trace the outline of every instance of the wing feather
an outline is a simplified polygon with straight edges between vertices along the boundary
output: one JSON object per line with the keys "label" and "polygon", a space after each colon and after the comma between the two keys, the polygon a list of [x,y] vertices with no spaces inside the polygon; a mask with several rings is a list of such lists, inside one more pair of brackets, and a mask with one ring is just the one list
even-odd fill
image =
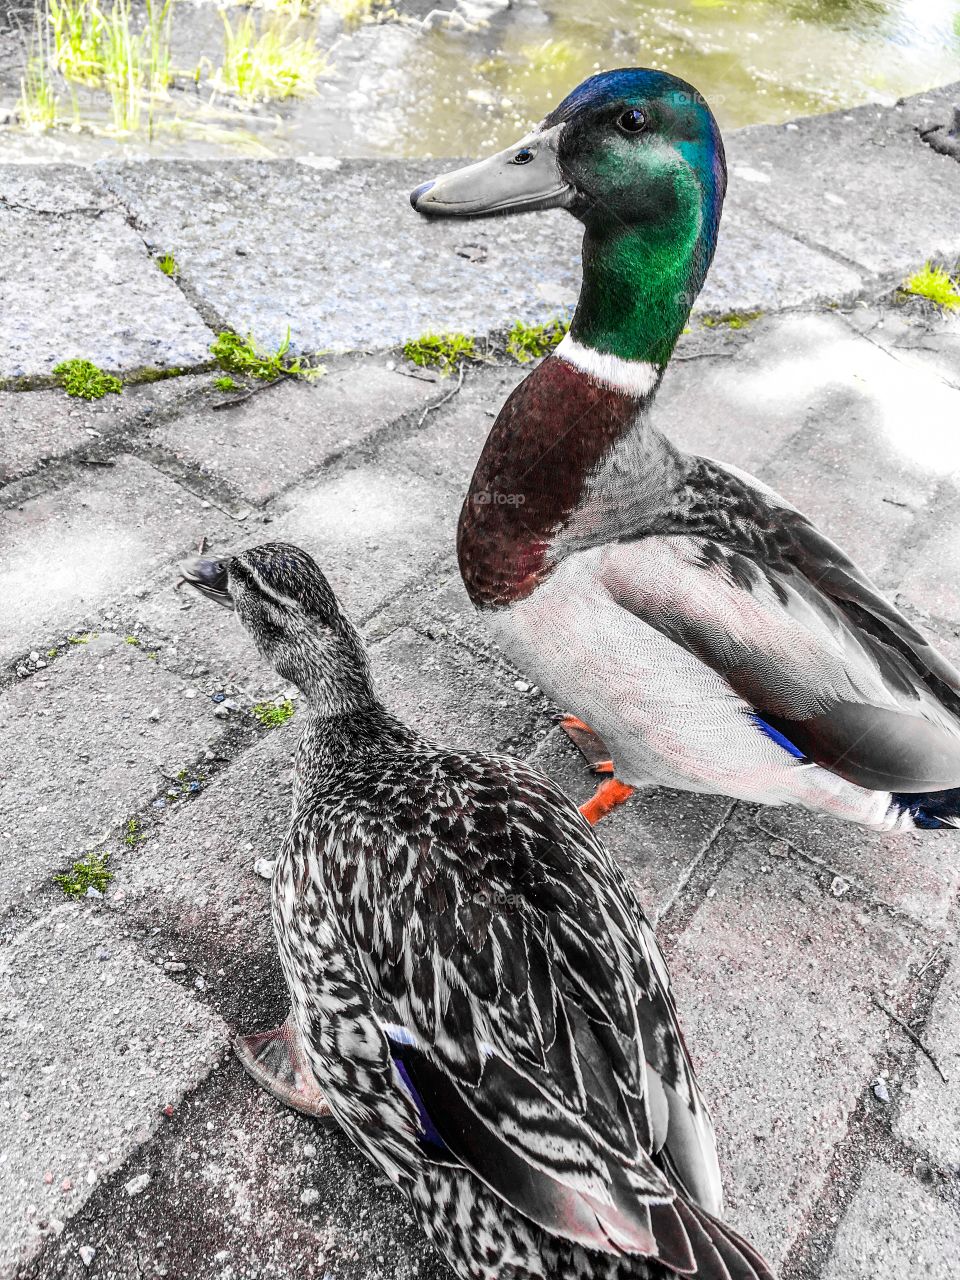
{"label": "wing feather", "polygon": [[[435,772],[444,779],[446,803],[456,805],[459,822],[443,817],[444,838],[439,838],[437,797],[416,797],[423,839],[409,814],[378,828],[382,866],[405,862],[395,848],[412,840],[431,868],[393,894],[378,892],[373,933],[360,936],[351,924],[362,914],[356,897],[374,882],[346,872],[361,856],[374,866],[378,859],[342,831],[327,832],[323,866],[346,934],[356,951],[387,1022],[407,1028],[403,1065],[445,1146],[502,1198],[547,1230],[591,1248],[656,1256],[682,1274],[694,1268],[692,1246],[679,1215],[652,1208],[671,1204],[680,1185],[703,1194],[708,1208],[719,1209],[719,1183],[714,1140],[681,1035],[662,957],[650,929],[622,877],[568,800],[545,778],[515,760],[438,753]],[[417,953],[402,960],[379,942],[409,931],[410,915],[417,916]],[[681,1111],[696,1118],[679,1124]]]}
{"label": "wing feather", "polygon": [[908,621],[887,603],[847,558],[792,508],[775,509],[764,490],[747,493],[745,481],[729,474],[733,507],[694,522],[694,527],[714,532],[668,532],[607,545],[602,562],[602,580],[617,604],[692,653],[725,680],[733,692],[810,759],[850,781],[870,789],[921,792],[956,785],[960,777],[960,676]]}

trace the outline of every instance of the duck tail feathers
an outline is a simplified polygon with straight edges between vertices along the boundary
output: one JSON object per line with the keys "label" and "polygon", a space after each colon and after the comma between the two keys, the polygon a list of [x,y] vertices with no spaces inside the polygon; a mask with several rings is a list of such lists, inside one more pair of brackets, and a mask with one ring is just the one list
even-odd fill
{"label": "duck tail feathers", "polygon": [[673,1205],[677,1212],[689,1239],[696,1267],[690,1280],[776,1280],[774,1271],[759,1252],[730,1227],[692,1202],[678,1196]]}
{"label": "duck tail feathers", "polygon": [[893,803],[915,828],[932,830],[953,829],[960,829],[960,786],[941,791],[916,794],[894,793],[892,797]]}

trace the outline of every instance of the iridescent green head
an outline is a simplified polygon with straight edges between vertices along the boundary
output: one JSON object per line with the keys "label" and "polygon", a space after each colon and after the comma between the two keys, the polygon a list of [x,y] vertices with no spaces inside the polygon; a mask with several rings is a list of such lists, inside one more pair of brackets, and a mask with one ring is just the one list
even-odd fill
{"label": "iridescent green head", "polygon": [[478,216],[564,206],[584,224],[584,283],[571,331],[579,343],[628,359],[665,363],[701,287],[714,252],[726,180],[723,147],[716,121],[700,94],[689,84],[664,72],[639,68],[610,71],[590,78],[568,95],[529,136],[496,156],[422,186],[410,197],[417,211],[436,216]]}

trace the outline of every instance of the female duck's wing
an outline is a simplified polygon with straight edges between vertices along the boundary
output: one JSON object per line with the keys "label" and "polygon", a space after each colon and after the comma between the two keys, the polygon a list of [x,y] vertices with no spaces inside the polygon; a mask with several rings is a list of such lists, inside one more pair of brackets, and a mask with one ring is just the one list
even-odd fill
{"label": "female duck's wing", "polygon": [[678,643],[719,674],[755,713],[802,755],[851,782],[875,790],[918,792],[955,786],[960,780],[960,676],[909,622],[881,596],[855,565],[805,518],[756,482],[720,465],[699,458],[689,483],[682,517],[664,522],[663,532],[606,545],[602,559],[602,583],[621,606]]}
{"label": "female duck's wing", "polygon": [[[713,1133],[693,1077],[658,948],[624,882],[572,805],[541,775],[512,760],[437,752],[429,774],[392,789],[389,826],[381,821],[362,852],[356,847],[356,808],[325,837],[324,876],[347,941],[365,967],[400,1074],[412,1092],[426,1138],[460,1161],[517,1210],[549,1232],[593,1249],[655,1257],[676,1271],[721,1277],[763,1275],[763,1264],[708,1214],[720,1209],[719,1180]],[[378,883],[382,874],[392,881],[389,894]],[[722,1261],[731,1248],[739,1262]],[[408,868],[399,878],[387,868]]]}

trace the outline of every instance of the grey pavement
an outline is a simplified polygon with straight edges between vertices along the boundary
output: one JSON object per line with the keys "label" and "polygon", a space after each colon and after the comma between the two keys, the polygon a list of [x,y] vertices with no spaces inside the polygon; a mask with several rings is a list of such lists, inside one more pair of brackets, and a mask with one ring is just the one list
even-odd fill
{"label": "grey pavement", "polygon": [[[576,299],[580,227],[562,211],[519,218],[431,223],[413,213],[406,198],[413,186],[460,161],[332,160],[320,168],[299,160],[230,162],[100,163],[92,172],[76,166],[0,167],[0,379],[17,385],[47,378],[58,360],[78,355],[125,374],[203,367],[213,332],[227,326],[275,347],[290,333],[293,349],[302,352],[386,350],[430,330],[489,334],[518,319],[534,323],[565,312]],[[948,117],[959,86],[949,86],[892,107],[870,106],[782,125],[750,127],[728,134],[729,188],[715,261],[697,310],[714,313],[795,308],[822,301],[847,302],[898,282],[930,256],[946,259],[960,255],[960,167],[922,142],[917,127]],[[175,280],[162,276],[155,262],[169,253],[179,269]]]}
{"label": "grey pavement", "polygon": [[[529,757],[582,801],[594,783],[554,723],[555,709],[494,651],[460,587],[452,548],[461,495],[494,414],[524,371],[501,357],[468,369],[463,380],[424,378],[391,351],[328,357],[324,378],[269,387],[236,407],[218,410],[211,374],[191,373],[85,406],[49,389],[0,393],[0,730],[3,734],[0,921],[0,1276],[21,1280],[286,1279],[438,1280],[444,1271],[397,1198],[336,1132],[289,1113],[250,1085],[228,1052],[229,1029],[256,1030],[281,1019],[285,1007],[263,871],[284,836],[299,713],[283,729],[262,729],[250,709],[287,692],[226,612],[176,589],[176,560],[202,543],[220,551],[290,537],[314,552],[366,636],[384,700],[438,739]],[[637,795],[601,831],[656,922],[675,976],[678,1007],[717,1124],[730,1220],[766,1248],[786,1280],[859,1280],[886,1274],[953,1276],[960,1225],[960,1009],[955,939],[960,849],[951,835],[875,836],[801,812],[758,811],[725,800],[653,790]],[[803,241],[780,263],[789,313],[768,314],[738,330],[693,321],[664,380],[657,420],[683,446],[730,460],[782,489],[863,563],[953,659],[960,658],[960,447],[960,323],[888,294],[903,257],[945,245],[934,201],[921,201],[923,242],[892,241],[887,267],[865,253],[850,267]],[[178,228],[171,174],[34,172],[16,177],[18,202],[41,218],[101,219],[123,201],[143,200],[135,225]],[[137,261],[153,272],[152,249],[172,249],[183,263],[182,305],[255,325],[268,337],[282,265],[238,254],[233,275],[196,240],[167,244],[165,228]],[[183,219],[215,228],[228,216],[252,220],[233,240],[266,245],[276,202],[315,182],[322,216],[346,219],[332,193],[337,174],[270,165],[236,169],[226,212],[192,201]],[[507,248],[438,280],[432,299],[470,328],[502,328],[531,299],[529,274],[509,272]],[[292,312],[303,342],[333,344],[361,322],[345,294]],[[103,897],[68,902],[51,876],[90,852],[109,853],[114,876]],[[907,134],[889,139],[868,111],[863,136],[932,176],[943,158],[911,151]],[[385,287],[377,284],[384,333],[418,332],[424,318]],[[731,144],[732,165],[762,173],[780,161],[765,132],[751,152]],[[474,304],[480,265],[515,290]],[[883,117],[911,129],[938,96]],[[345,165],[344,189],[372,202],[361,167]],[[344,231],[331,253],[358,255],[356,290],[370,269]],[[302,297],[321,297],[322,271],[301,281]],[[744,226],[764,226],[770,211],[743,207]],[[900,1023],[925,1043],[947,1077],[946,1084]],[[871,205],[865,239],[883,241]],[[258,214],[253,179],[268,193]],[[202,182],[228,181],[215,165]]]}

